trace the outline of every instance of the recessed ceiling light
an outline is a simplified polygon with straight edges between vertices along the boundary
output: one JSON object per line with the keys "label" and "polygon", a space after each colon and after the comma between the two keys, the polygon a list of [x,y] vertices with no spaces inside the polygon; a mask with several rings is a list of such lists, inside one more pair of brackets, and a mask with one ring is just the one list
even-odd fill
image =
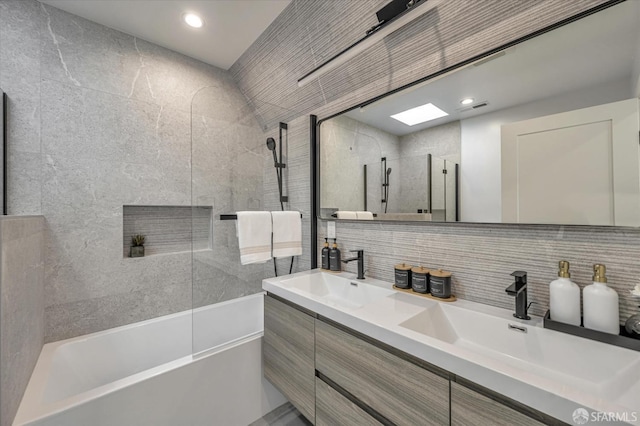
{"label": "recessed ceiling light", "polygon": [[463,105],[467,105],[470,104],[474,102],[474,99],[472,98],[466,98],[462,100],[459,102]]}
{"label": "recessed ceiling light", "polygon": [[429,103],[424,105],[413,108],[391,116],[393,118],[407,125],[411,126],[446,116],[450,115],[431,103]]}
{"label": "recessed ceiling light", "polygon": [[187,13],[183,15],[183,19],[185,23],[191,27],[196,28],[201,28],[204,24],[203,20],[198,15],[191,13]]}

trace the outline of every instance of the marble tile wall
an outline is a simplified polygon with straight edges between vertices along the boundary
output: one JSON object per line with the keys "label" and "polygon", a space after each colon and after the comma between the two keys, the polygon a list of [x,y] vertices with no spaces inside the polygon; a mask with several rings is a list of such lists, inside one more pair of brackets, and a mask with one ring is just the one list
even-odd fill
{"label": "marble tile wall", "polygon": [[[53,341],[188,309],[192,307],[192,262],[190,253],[168,254],[137,259],[123,258],[123,205],[164,205],[187,206],[193,203],[212,207],[214,214],[245,205],[258,206],[262,201],[262,158],[267,152],[257,145],[263,141],[263,128],[256,122],[246,101],[228,72],[40,3],[34,0],[0,0],[0,85],[9,97],[9,213],[14,214],[43,214],[46,218],[46,341]],[[195,192],[191,191],[192,124],[190,113],[192,98],[205,87],[208,95],[197,98],[200,124],[206,122],[213,150],[202,144],[194,147]],[[216,302],[235,293],[232,271],[202,298]],[[232,237],[229,226],[214,222],[214,238],[219,242]],[[249,280],[241,292],[259,291],[260,279]],[[218,259],[222,269],[236,260],[231,256]],[[235,170],[241,162],[251,165],[245,171]],[[235,144],[241,136],[247,144]],[[208,263],[213,253],[205,253]]]}
{"label": "marble tile wall", "polygon": [[[237,90],[231,92],[227,89],[223,91],[216,87],[209,87],[201,90],[194,96],[192,124],[193,141],[192,180],[193,201],[195,206],[212,206],[212,249],[193,252],[193,306],[198,307],[247,295],[260,291],[265,265],[241,265],[236,230],[236,221],[219,221],[219,215],[246,210],[263,210],[263,166],[271,154],[266,147],[263,131],[255,118],[251,109]],[[219,106],[219,98],[232,96],[231,109]],[[207,325],[194,323],[194,328]]]}
{"label": "marble tile wall", "polygon": [[[421,18],[346,64],[301,88],[297,87],[297,79],[360,37],[375,22],[374,13],[386,0],[315,2],[308,0],[294,0],[230,70],[254,109],[263,127],[273,128],[278,120],[289,121],[298,151],[290,161],[309,164],[309,114],[315,114],[321,119],[495,47],[603,3],[599,0],[564,1],[560,0],[502,2],[498,1],[453,0],[439,4],[435,12]],[[461,224],[357,223],[339,222],[336,230],[344,250],[363,248],[366,252],[368,275],[390,281],[394,263],[405,261],[452,270],[455,277],[455,290],[460,297],[508,308],[513,307],[513,301],[503,291],[511,282],[509,272],[524,268],[530,275],[532,299],[540,304],[532,307],[534,313],[542,314],[548,303],[548,283],[555,277],[558,260],[565,259],[572,262],[573,279],[582,286],[590,283],[593,263],[602,262],[608,265],[610,282],[621,296],[621,320],[637,309],[626,291],[638,282],[639,272],[640,231],[636,229],[591,227]],[[290,185],[302,194],[309,193],[309,171],[289,174]],[[321,247],[326,225],[322,220],[318,227],[317,247]],[[273,195],[273,189],[265,186],[267,199]]]}
{"label": "marble tile wall", "polygon": [[0,305],[0,379],[0,426],[10,426],[12,422],[37,360],[44,342],[44,256],[45,222],[43,216],[15,217],[0,217]]}

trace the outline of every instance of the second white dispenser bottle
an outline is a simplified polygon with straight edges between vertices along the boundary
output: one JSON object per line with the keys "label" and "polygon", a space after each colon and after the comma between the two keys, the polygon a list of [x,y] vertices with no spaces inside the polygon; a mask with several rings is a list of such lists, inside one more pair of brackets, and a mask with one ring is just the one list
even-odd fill
{"label": "second white dispenser bottle", "polygon": [[620,333],[619,316],[619,301],[617,292],[611,288],[607,286],[606,269],[605,265],[597,264],[594,267],[593,283],[583,289],[583,295],[584,327],[595,330],[618,335]]}

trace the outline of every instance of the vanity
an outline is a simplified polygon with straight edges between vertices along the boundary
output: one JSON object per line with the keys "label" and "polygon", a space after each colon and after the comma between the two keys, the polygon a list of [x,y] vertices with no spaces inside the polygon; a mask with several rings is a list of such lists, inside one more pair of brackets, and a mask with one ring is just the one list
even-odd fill
{"label": "vanity", "polygon": [[591,420],[606,413],[616,413],[618,424],[640,424],[640,352],[625,349],[545,329],[541,317],[526,321],[514,318],[511,311],[462,300],[448,304],[393,290],[392,284],[373,279],[356,280],[354,274],[311,271],[262,280],[266,292],[263,353],[264,374],[308,420],[317,425],[346,424],[451,425],[531,425],[572,424],[582,407]]}

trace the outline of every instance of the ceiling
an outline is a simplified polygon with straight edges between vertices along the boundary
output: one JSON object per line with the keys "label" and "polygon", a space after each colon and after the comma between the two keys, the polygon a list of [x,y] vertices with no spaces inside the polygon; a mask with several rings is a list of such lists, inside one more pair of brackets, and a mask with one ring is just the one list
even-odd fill
{"label": "ceiling", "polygon": [[[383,99],[371,105],[348,112],[347,116],[399,136],[454,121],[578,90],[582,88],[614,80],[629,79],[629,98],[633,97],[633,87],[632,70],[640,65],[640,1],[623,3],[522,43],[486,59],[453,72],[442,78],[427,82]],[[391,115],[431,102],[446,112],[448,116],[413,126],[409,126],[391,118]],[[472,105],[464,107],[460,104],[461,100],[469,97],[476,99]],[[476,109],[470,107],[487,101],[487,106]]]}
{"label": "ceiling", "polygon": [[[292,0],[92,0],[88,1],[70,0],[39,0],[43,3],[178,52],[226,70],[246,51]],[[204,19],[205,25],[199,29],[189,28],[182,20],[182,15],[188,12],[196,13]]]}

